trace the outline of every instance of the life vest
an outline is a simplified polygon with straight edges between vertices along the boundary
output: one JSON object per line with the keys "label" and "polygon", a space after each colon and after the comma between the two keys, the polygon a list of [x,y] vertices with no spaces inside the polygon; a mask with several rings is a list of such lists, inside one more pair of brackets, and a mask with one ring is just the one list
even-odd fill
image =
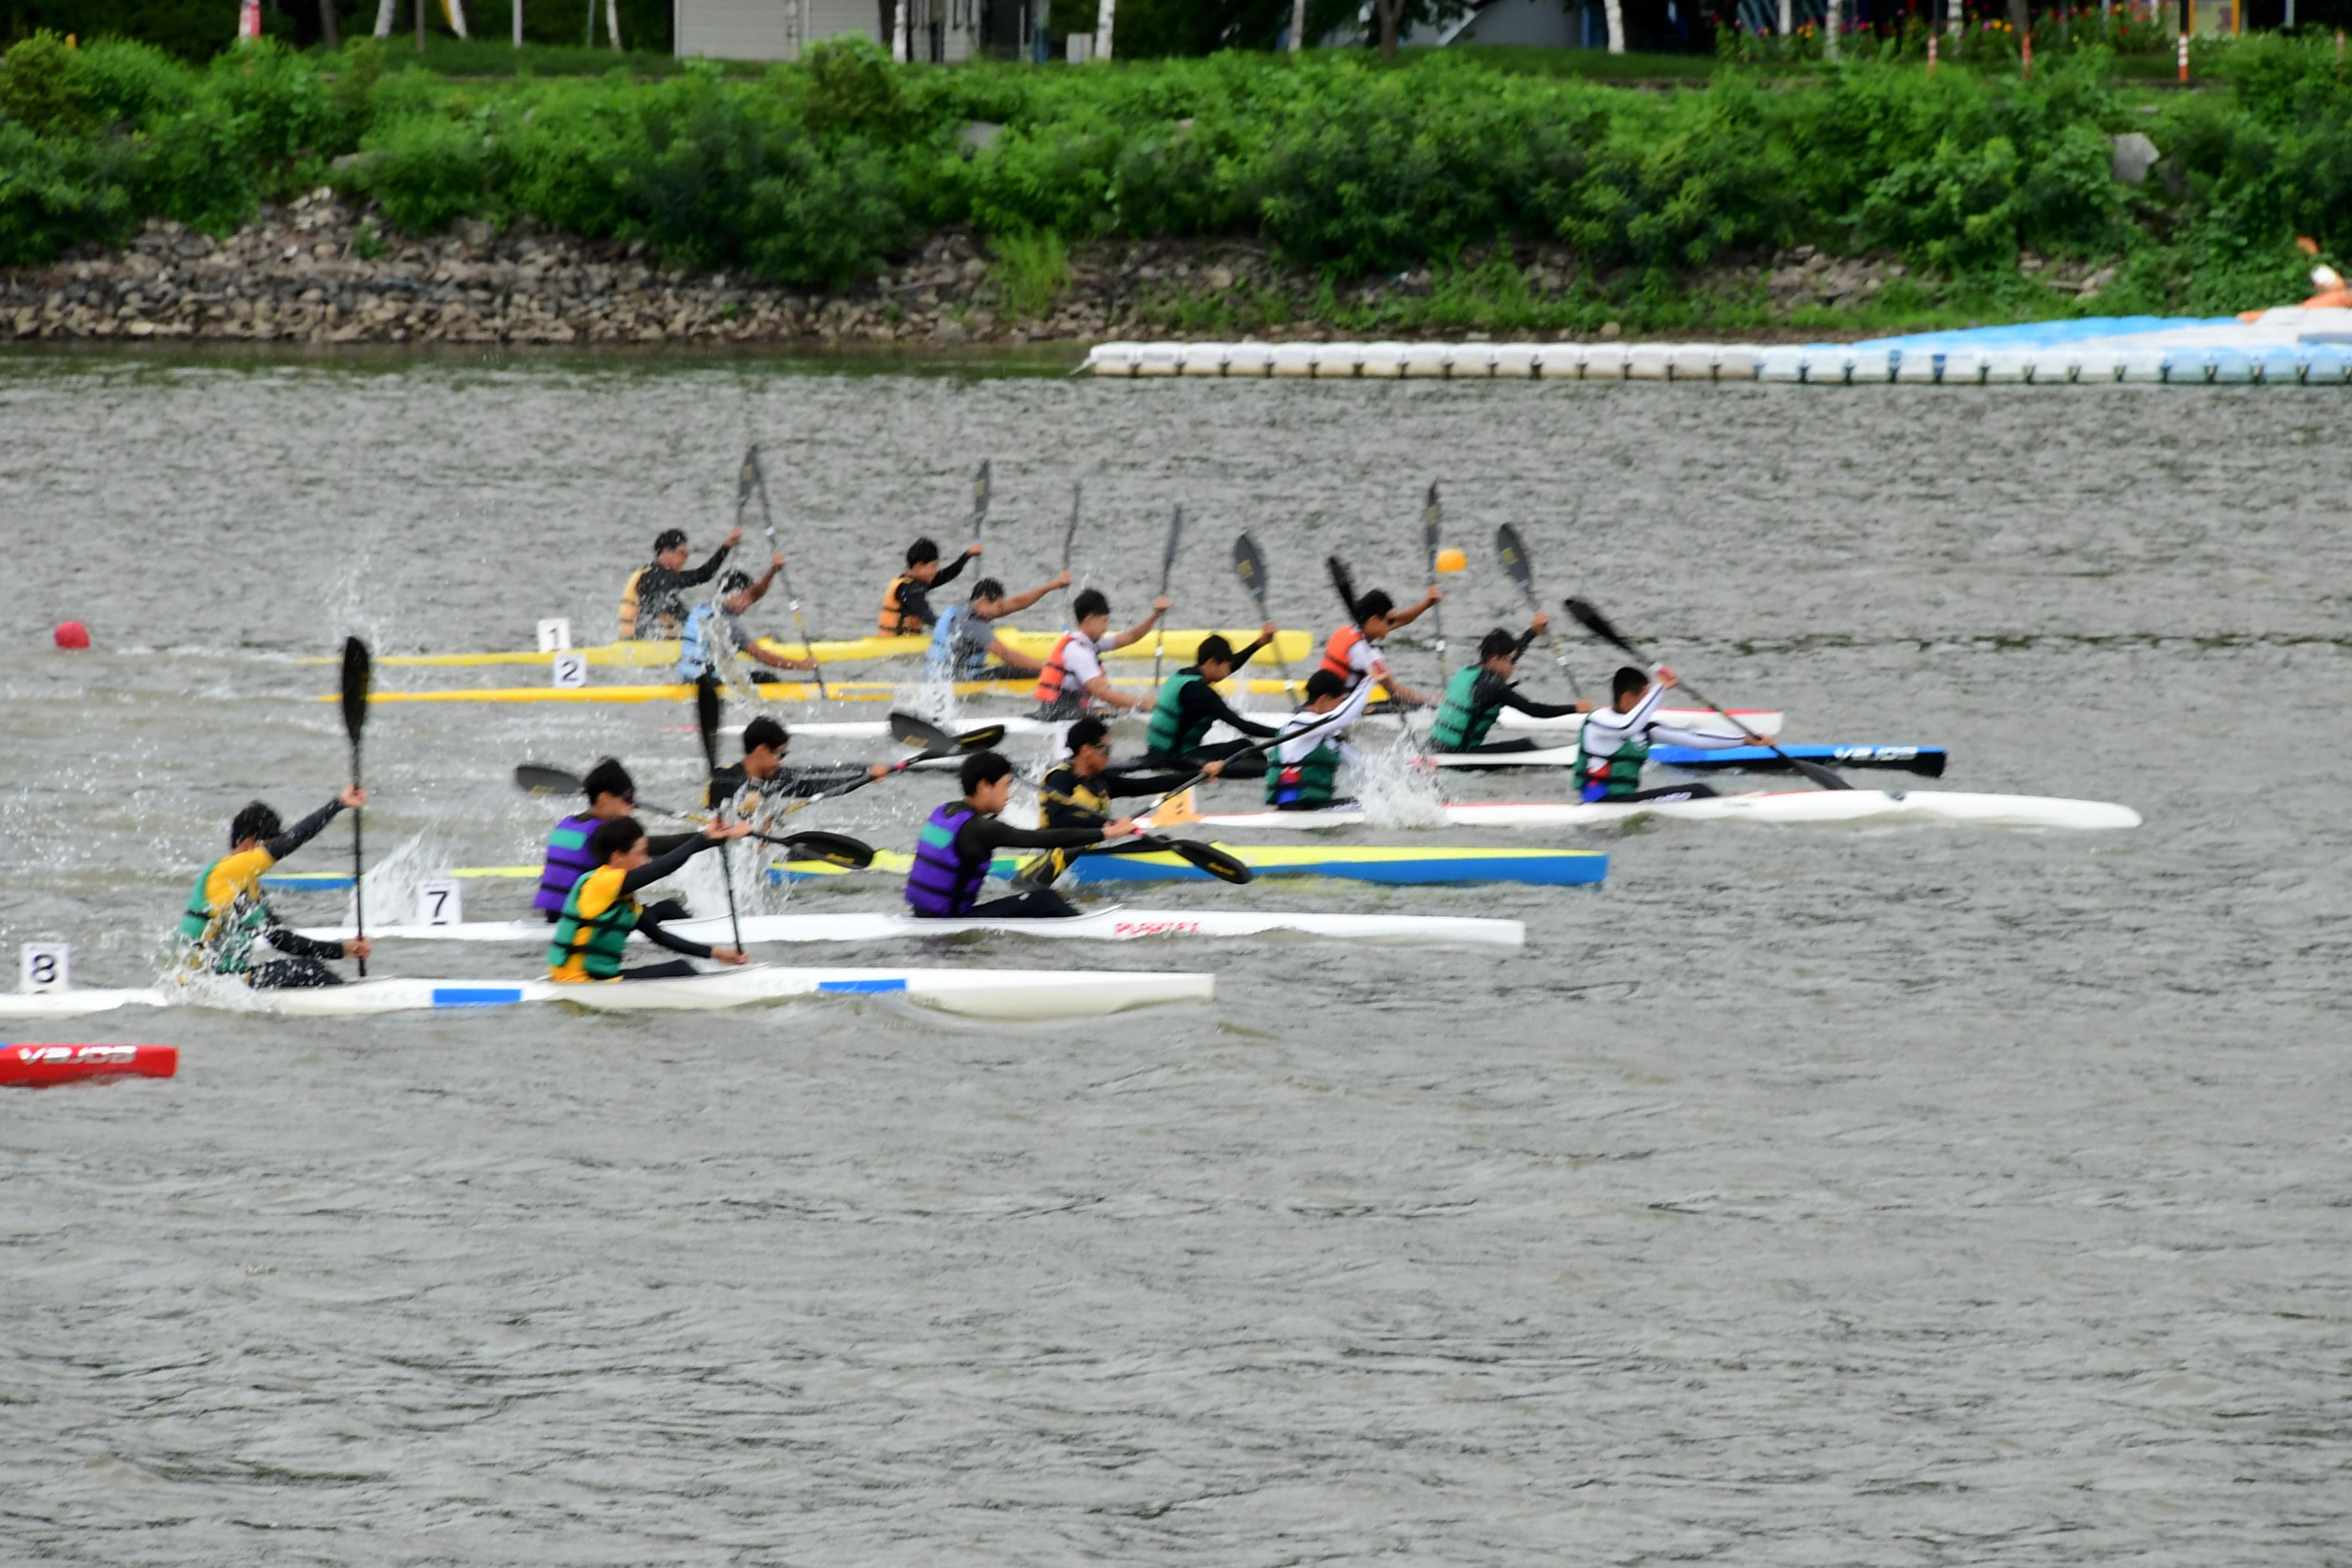
{"label": "life vest", "polygon": [[1585,731],[1580,729],[1577,762],[1581,798],[1588,803],[1627,798],[1640,791],[1643,765],[1651,749],[1646,736],[1627,735],[1613,754],[1605,757],[1587,751],[1584,741]]}
{"label": "life vest", "polygon": [[1042,670],[1034,693],[1034,700],[1052,716],[1073,717],[1088,704],[1088,695],[1082,687],[1076,686],[1065,664],[1065,654],[1073,638],[1081,635],[1074,631],[1066,631],[1055,643]]}
{"label": "life vest", "polygon": [[546,956],[551,980],[567,982],[611,979],[620,972],[629,934],[638,923],[642,909],[635,900],[619,898],[619,888],[628,873],[620,867],[602,867],[583,876],[566,897]]}
{"label": "life vest", "polygon": [[977,618],[969,604],[953,605],[942,612],[932,629],[931,641],[926,656],[926,678],[932,679],[967,679],[979,678],[986,665],[988,650],[994,637],[986,622]]}
{"label": "life vest", "polygon": [[550,833],[541,876],[533,901],[533,910],[559,914],[580,879],[597,868],[587,848],[589,837],[602,823],[600,818],[583,813],[564,818]]}
{"label": "life vest", "polygon": [[1350,690],[1367,676],[1354,668],[1349,660],[1351,650],[1367,640],[1360,627],[1351,623],[1336,630],[1328,641],[1319,668],[1335,674]]}
{"label": "life vest", "polygon": [[[209,947],[213,973],[243,973],[249,970],[251,946],[269,923],[269,911],[247,886],[234,887],[226,900],[215,910],[211,885],[215,874],[231,857],[206,866],[194,882],[178,931],[190,944]],[[266,854],[260,858],[263,870],[271,863]]]}
{"label": "life vest", "polygon": [[1040,799],[1039,825],[1042,829],[1078,826],[1066,815],[1057,821],[1055,808],[1074,806],[1105,819],[1112,816],[1113,798],[1108,792],[1079,777],[1073,765],[1066,763],[1046,773]]}
{"label": "life vest", "polygon": [[919,915],[952,917],[966,913],[976,902],[990,868],[988,859],[968,864],[958,854],[954,846],[960,827],[976,814],[961,799],[937,806],[919,831],[904,897]]}
{"label": "life vest", "polygon": [[924,630],[924,623],[918,617],[909,616],[902,607],[901,594],[905,586],[915,580],[910,574],[900,574],[887,586],[877,621],[878,632],[885,637],[916,634]]}
{"label": "life vest", "polygon": [[718,648],[721,639],[714,634],[711,623],[714,616],[721,613],[714,604],[704,603],[689,613],[681,630],[680,658],[676,671],[681,683],[695,683],[706,670],[717,671]]}
{"label": "life vest", "polygon": [[1476,700],[1480,678],[1486,673],[1482,666],[1473,665],[1458,670],[1448,679],[1430,734],[1433,746],[1439,751],[1461,751],[1481,744],[1499,716],[1503,706],[1498,700],[1481,703]]}
{"label": "life vest", "polygon": [[640,609],[638,593],[640,582],[647,568],[640,567],[630,574],[625,584],[618,609],[618,640],[633,640],[637,635],[637,625]]}
{"label": "life vest", "polygon": [[1154,755],[1178,756],[1199,746],[1215,720],[1195,720],[1187,725],[1182,713],[1183,696],[1187,689],[1203,680],[1196,666],[1179,670],[1160,689],[1149,723],[1146,751]]}
{"label": "life vest", "polygon": [[1312,807],[1328,803],[1335,795],[1337,773],[1342,760],[1338,746],[1325,740],[1298,763],[1272,763],[1265,776],[1265,802],[1278,807]]}

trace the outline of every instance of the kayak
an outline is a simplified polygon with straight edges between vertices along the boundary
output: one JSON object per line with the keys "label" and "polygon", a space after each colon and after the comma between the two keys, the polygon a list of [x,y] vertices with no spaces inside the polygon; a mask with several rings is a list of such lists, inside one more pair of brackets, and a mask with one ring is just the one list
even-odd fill
{"label": "kayak", "polygon": [[[1744,723],[1747,733],[1769,737],[1777,736],[1784,725],[1785,712],[1772,710],[1731,710],[1738,723],[1712,710],[1661,710],[1658,720],[1663,723],[1705,734],[1738,735]],[[1505,709],[1497,719],[1495,729],[1561,737],[1563,744],[1570,744],[1582,727],[1584,715],[1574,714],[1553,718],[1540,718]],[[1292,716],[1288,711],[1246,710],[1243,716],[1261,724],[1278,727]],[[1394,726],[1399,719],[1394,710],[1370,712],[1360,724]]]}
{"label": "kayak", "polygon": [[[1603,881],[1609,858],[1604,851],[1581,849],[1218,845],[1262,876],[1310,875],[1385,885],[1419,885],[1498,882],[1549,886],[1591,885]],[[1211,881],[1209,875],[1172,853],[1080,856],[1067,876],[1076,883]],[[827,862],[793,861],[768,868],[771,881],[814,879],[856,874]],[[911,856],[887,850],[877,852],[872,871],[903,877],[911,868]],[[1020,863],[1007,857],[993,863],[992,874],[1010,879]]]}
{"label": "kayak", "polygon": [[[1150,658],[1163,645],[1166,658],[1182,664],[1193,661],[1200,641],[1212,635],[1223,635],[1235,649],[1245,647],[1261,635],[1257,628],[1189,628],[1167,630],[1163,638],[1148,637],[1104,655],[1112,658]],[[677,639],[645,639],[565,649],[595,668],[657,668],[677,666],[682,652]],[[813,645],[818,662],[827,665],[924,655],[930,645],[929,636],[876,637],[817,641]],[[375,665],[420,668],[471,668],[499,666],[547,666],[557,655],[551,652],[519,651],[375,656]],[[1316,644],[1312,634],[1302,630],[1278,631],[1274,645],[1255,657],[1270,663],[1305,660]],[[994,634],[1018,651],[1041,659],[1050,655],[1062,632],[1029,632],[1004,626]],[[761,637],[758,646],[784,657],[806,657],[812,645]],[[331,658],[309,658],[301,662],[323,664],[340,662]]]}
{"label": "kayak", "polygon": [[[575,687],[473,688],[425,691],[371,690],[370,703],[516,703],[626,704],[687,701],[696,688],[682,683]],[[799,679],[756,683],[748,689],[761,701],[772,703],[813,702],[827,699],[839,701],[901,701],[920,684],[916,682],[849,681],[827,680],[823,700],[814,680]],[[958,696],[1012,696],[1025,702],[1032,699],[1033,687],[1025,681],[957,681],[950,688]],[[1149,677],[1112,677],[1114,688],[1141,692],[1155,689]],[[1281,679],[1253,680],[1246,683],[1251,691],[1279,694],[1289,689]],[[340,703],[340,694],[329,693],[315,700]],[[875,734],[887,734],[887,724],[876,724]]]}
{"label": "kayak", "polygon": [[[1932,777],[1943,775],[1948,754],[1943,748],[1909,745],[1789,745],[1779,748],[1789,757],[1846,769],[1894,769]],[[1659,745],[1650,751],[1649,761],[1682,771],[1790,772],[1791,765],[1769,747],[1735,747],[1714,750]],[[1572,744],[1513,752],[1432,752],[1431,761],[1444,770],[1491,771],[1516,768],[1575,767],[1580,752]]]}
{"label": "kayak", "polygon": [[133,1076],[168,1078],[176,1075],[177,1048],[170,1046],[125,1044],[0,1044],[0,1085],[38,1087],[100,1077]]}
{"label": "kayak", "polygon": [[[1517,920],[1453,917],[1129,909],[1116,906],[1064,919],[923,919],[894,911],[855,911],[825,914],[744,916],[739,925],[745,943],[859,942],[981,932],[1061,940],[1125,941],[1158,937],[1236,938],[1277,933],[1375,942],[1444,942],[1516,947],[1525,944],[1525,925]],[[373,940],[546,943],[551,927],[543,921],[470,921],[460,924],[385,926],[368,932]],[[723,916],[668,922],[663,929],[691,941],[730,945],[736,925]],[[321,941],[349,940],[350,928],[315,928],[299,933]]]}
{"label": "kayak", "polygon": [[[1739,821],[1783,825],[1888,822],[1941,822],[2017,828],[2120,829],[2139,826],[2141,816],[2127,806],[2107,803],[2025,795],[1948,792],[1807,789],[1800,791],[1737,794],[1682,802],[1583,803],[1580,802],[1470,803],[1435,808],[1444,826],[1502,827],[1611,826],[1649,816],[1696,821]],[[1368,816],[1360,806],[1335,809],[1188,815],[1177,820],[1223,829],[1317,829],[1365,825]]]}
{"label": "kayak", "polygon": [[291,1017],[353,1016],[421,1010],[483,1008],[558,1001],[608,1012],[709,1010],[822,994],[895,997],[940,1011],[990,1019],[1044,1020],[1097,1016],[1155,1004],[1213,999],[1214,976],[1208,973],[1056,970],[798,968],[753,965],[676,979],[566,984],[540,979],[520,981],[388,978],[314,989],[256,991],[236,984],[192,988],[85,989],[0,994],[0,1016],[57,1016],[182,1003]]}

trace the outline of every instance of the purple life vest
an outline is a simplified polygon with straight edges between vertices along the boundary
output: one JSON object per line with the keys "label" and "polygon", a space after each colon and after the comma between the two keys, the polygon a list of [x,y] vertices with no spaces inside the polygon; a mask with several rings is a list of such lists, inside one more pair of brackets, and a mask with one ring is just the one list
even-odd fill
{"label": "purple life vest", "polygon": [[974,816],[972,809],[960,799],[937,807],[919,831],[904,897],[919,916],[950,917],[963,915],[975,904],[990,868],[986,858],[968,866],[958,855],[954,845],[961,826]]}
{"label": "purple life vest", "polygon": [[593,815],[583,814],[566,817],[551,832],[541,878],[533,902],[534,910],[560,914],[579,879],[596,868],[588,849],[588,839],[602,823]]}

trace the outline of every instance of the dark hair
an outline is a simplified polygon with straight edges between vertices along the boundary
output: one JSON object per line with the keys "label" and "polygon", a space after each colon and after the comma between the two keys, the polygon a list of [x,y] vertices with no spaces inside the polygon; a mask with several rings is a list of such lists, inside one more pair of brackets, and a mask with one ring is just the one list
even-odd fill
{"label": "dark hair", "polygon": [[590,834],[586,847],[591,858],[599,868],[607,864],[614,856],[629,850],[646,837],[643,827],[632,816],[605,821]]}
{"label": "dark hair", "polygon": [[1073,601],[1072,610],[1075,620],[1082,621],[1097,615],[1108,616],[1109,605],[1107,596],[1098,590],[1090,588],[1079,593]]}
{"label": "dark hair", "polygon": [[1375,617],[1387,616],[1392,614],[1395,608],[1394,602],[1386,592],[1376,589],[1365,594],[1359,599],[1355,607],[1357,623],[1360,624]]}
{"label": "dark hair", "polygon": [[1098,718],[1081,718],[1070,725],[1066,736],[1066,742],[1070,754],[1075,756],[1080,749],[1088,745],[1108,743],[1108,729]]}
{"label": "dark hair", "polygon": [[1013,771],[1011,763],[995,751],[982,751],[967,757],[961,765],[959,776],[962,794],[968,797],[982,785],[994,783],[1010,776]]}
{"label": "dark hair", "polygon": [[662,531],[655,539],[653,553],[657,556],[673,549],[683,547],[688,543],[688,536],[683,530],[672,528]]}
{"label": "dark hair", "polygon": [[722,595],[748,589],[752,585],[753,580],[749,573],[740,570],[730,570],[720,580],[719,589]]}
{"label": "dark hair", "polygon": [[256,800],[239,810],[233,818],[229,832],[230,847],[249,838],[266,841],[277,837],[282,830],[282,822],[278,813],[265,803]]}
{"label": "dark hair", "polygon": [[1306,700],[1310,703],[1325,698],[1341,696],[1347,689],[1341,678],[1330,670],[1318,668],[1308,678],[1305,686]]}
{"label": "dark hair", "polygon": [[1612,695],[1621,698],[1642,691],[1650,684],[1651,679],[1648,673],[1635,667],[1626,665],[1616,671],[1612,679]]}
{"label": "dark hair", "polygon": [[992,577],[983,577],[973,585],[970,597],[974,603],[983,599],[1001,599],[1006,596],[1004,586],[1001,581]]}
{"label": "dark hair", "polygon": [[752,719],[746,725],[741,738],[745,756],[763,745],[782,751],[788,745],[789,732],[781,722],[771,717],[760,716]]}
{"label": "dark hair", "polygon": [[1234,652],[1229,640],[1221,634],[1212,634],[1202,638],[1195,650],[1195,666],[1212,660],[1231,665],[1234,660]]}
{"label": "dark hair", "polygon": [[1518,638],[1504,628],[1496,627],[1490,630],[1482,639],[1479,646],[1479,656],[1481,662],[1507,655],[1516,658],[1519,650]]}
{"label": "dark hair", "polygon": [[906,563],[909,568],[928,563],[936,563],[940,558],[940,551],[935,542],[928,537],[920,537],[909,545],[906,552]]}
{"label": "dark hair", "polygon": [[617,758],[604,757],[592,767],[583,781],[583,794],[592,804],[600,795],[608,795],[633,801],[635,794],[633,779]]}

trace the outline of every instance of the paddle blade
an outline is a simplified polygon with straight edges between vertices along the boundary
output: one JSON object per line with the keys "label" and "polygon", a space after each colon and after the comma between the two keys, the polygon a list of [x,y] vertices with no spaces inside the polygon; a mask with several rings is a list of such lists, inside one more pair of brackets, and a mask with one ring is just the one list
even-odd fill
{"label": "paddle blade", "polygon": [[1188,787],[1160,802],[1151,809],[1150,817],[1155,824],[1161,826],[1199,820],[1195,792]]}
{"label": "paddle blade", "polygon": [[1183,507],[1179,505],[1174,509],[1163,554],[1163,569],[1160,593],[1165,594],[1172,578],[1172,568],[1179,550],[1184,520]]}
{"label": "paddle blade", "polygon": [[843,834],[814,830],[784,836],[780,842],[803,856],[848,869],[864,869],[871,866],[875,854],[873,847],[863,841]]}
{"label": "paddle blade", "polygon": [[1257,605],[1262,616],[1267,614],[1267,586],[1265,565],[1258,546],[1245,531],[1237,536],[1233,548],[1232,558],[1236,575]]}
{"label": "paddle blade", "polygon": [[341,698],[342,716],[347,734],[355,744],[366,723],[372,682],[372,658],[366,645],[357,637],[347,637],[343,651]]}
{"label": "paddle blade", "polygon": [[1535,595],[1532,568],[1518,531],[1513,524],[1506,523],[1498,527],[1496,538],[1496,550],[1503,568],[1522,592],[1532,601]]}
{"label": "paddle blade", "polygon": [[977,470],[974,480],[973,500],[973,539],[978,542],[983,535],[989,509],[992,486],[992,459],[984,459]]}
{"label": "paddle blade", "polygon": [[514,781],[518,788],[533,795],[570,795],[582,793],[585,786],[582,778],[562,770],[536,764],[518,764],[514,771]]}
{"label": "paddle blade", "polygon": [[1244,885],[1253,880],[1255,873],[1252,868],[1219,846],[1192,840],[1171,839],[1165,841],[1167,849],[1198,868],[1221,880],[1234,885]]}
{"label": "paddle blade", "polygon": [[966,751],[982,751],[992,749],[1003,741],[1007,731],[1005,724],[998,723],[966,731],[953,737],[952,743],[956,748]]}
{"label": "paddle blade", "polygon": [[950,752],[958,749],[957,738],[937,726],[913,714],[902,711],[893,711],[889,716],[890,731],[895,739],[904,744],[917,745],[929,752]]}
{"label": "paddle blade", "polygon": [[1564,607],[1570,616],[1593,635],[1639,658],[1639,652],[1613,626],[1603,614],[1589,602],[1580,598],[1570,596],[1563,601]]}
{"label": "paddle blade", "polygon": [[1356,622],[1360,620],[1357,609],[1358,601],[1349,569],[1337,554],[1327,557],[1327,568],[1331,583],[1341,599],[1349,621]]}
{"label": "paddle blade", "polygon": [[1079,525],[1082,507],[1083,480],[1074,480],[1072,508],[1062,547],[1061,566],[1065,574],[1071,571],[1074,556],[1075,538]]}
{"label": "paddle blade", "polygon": [[1826,790],[1849,790],[1854,787],[1850,782],[1828,768],[1810,761],[1792,757],[1789,759],[1794,769]]}
{"label": "paddle blade", "polygon": [[709,771],[715,774],[718,770],[718,732],[720,721],[721,703],[719,684],[714,674],[706,668],[696,683],[695,699],[698,736]]}
{"label": "paddle blade", "polygon": [[1423,519],[1423,535],[1424,552],[1429,571],[1433,581],[1437,572],[1437,557],[1440,550],[1442,513],[1437,482],[1432,481],[1426,493]]}
{"label": "paddle blade", "polygon": [[758,484],[760,473],[757,444],[750,446],[740,468],[737,504],[737,515],[739,519],[751,498]]}

